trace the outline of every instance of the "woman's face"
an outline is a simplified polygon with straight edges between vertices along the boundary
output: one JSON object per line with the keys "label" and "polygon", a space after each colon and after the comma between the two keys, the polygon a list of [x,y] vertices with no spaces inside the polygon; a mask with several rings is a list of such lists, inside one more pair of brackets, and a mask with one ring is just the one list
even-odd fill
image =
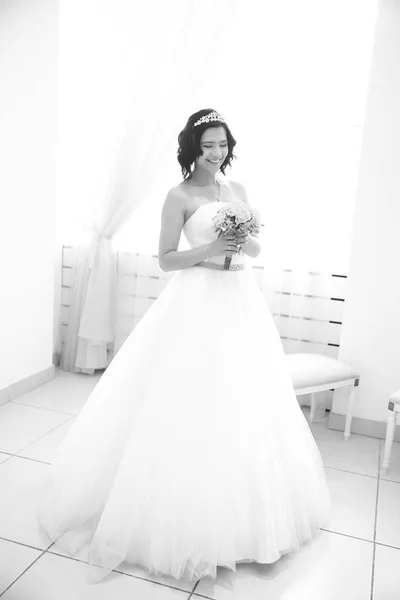
{"label": "woman's face", "polygon": [[210,172],[215,173],[219,170],[225,159],[228,153],[228,143],[225,128],[221,126],[222,127],[214,127],[206,129],[203,133],[200,140],[200,148],[203,154],[195,159],[196,167],[200,167]]}

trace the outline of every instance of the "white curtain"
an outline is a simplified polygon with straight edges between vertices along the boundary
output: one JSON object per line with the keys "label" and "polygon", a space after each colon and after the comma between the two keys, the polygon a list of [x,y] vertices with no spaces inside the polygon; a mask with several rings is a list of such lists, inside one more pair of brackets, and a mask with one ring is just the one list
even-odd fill
{"label": "white curtain", "polygon": [[68,332],[63,349],[61,367],[67,370],[89,372],[106,366],[114,337],[115,248],[157,254],[161,206],[168,188],[182,180],[176,157],[177,135],[190,114],[201,108],[212,107],[224,114],[238,142],[235,153],[239,159],[228,176],[243,182],[248,189],[250,202],[261,210],[265,224],[261,260],[268,278],[268,265],[275,266],[347,270],[363,117],[377,0],[340,0],[330,4],[312,0],[282,2],[251,0],[184,0],[133,2],[126,0],[61,1],[60,46],[60,116],[58,242],[78,245],[76,275],[72,292]]}
{"label": "white curtain", "polygon": [[[231,0],[175,0],[170,3],[144,3],[140,7],[126,1],[118,1],[113,12],[110,3],[99,3],[93,6],[92,28],[103,34],[92,37],[105,44],[111,29],[113,35],[136,36],[134,45],[122,44],[113,58],[116,62],[122,57],[129,64],[129,57],[121,56],[126,52],[131,52],[131,67],[120,74],[122,80],[118,82],[123,93],[130,94],[129,110],[125,109],[125,131],[103,202],[93,202],[76,220],[93,234],[88,243],[79,243],[75,269],[75,277],[70,299],[69,327],[62,354],[61,367],[66,370],[89,373],[107,366],[109,360],[107,352],[114,339],[115,311],[113,300],[115,296],[116,270],[115,250],[111,241],[131,213],[156,189],[164,175],[166,159],[176,141],[177,133],[184,125],[182,117],[196,111],[196,95],[210,68],[224,61],[225,44],[237,4]],[[119,103],[101,119],[116,120],[116,127],[121,127],[121,118],[117,111]],[[141,230],[157,227],[158,223],[139,222]],[[105,88],[110,84],[105,75],[102,79]],[[67,46],[73,41],[65,39]]]}

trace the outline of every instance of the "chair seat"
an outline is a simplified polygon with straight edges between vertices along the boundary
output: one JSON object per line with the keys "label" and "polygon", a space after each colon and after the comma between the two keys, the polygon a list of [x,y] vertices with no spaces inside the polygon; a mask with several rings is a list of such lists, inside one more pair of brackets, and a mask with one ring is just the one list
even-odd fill
{"label": "chair seat", "polygon": [[396,404],[400,404],[400,389],[399,389],[390,396],[390,400],[396,403]]}
{"label": "chair seat", "polygon": [[354,379],[359,378],[359,373],[351,366],[341,361],[323,355],[311,353],[295,353],[286,355],[287,363],[291,374],[293,385],[296,390],[313,386],[318,386],[350,379]]}

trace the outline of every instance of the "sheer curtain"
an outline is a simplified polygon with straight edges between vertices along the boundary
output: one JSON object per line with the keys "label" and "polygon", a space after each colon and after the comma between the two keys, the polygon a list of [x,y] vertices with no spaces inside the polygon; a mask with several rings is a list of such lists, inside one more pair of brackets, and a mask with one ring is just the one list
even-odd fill
{"label": "sheer curtain", "polygon": [[[107,40],[125,36],[117,49],[113,48],[113,61],[117,64],[121,59],[127,67],[116,82],[121,92],[130,98],[127,106],[119,100],[111,107],[98,96],[95,102],[101,105],[104,111],[98,124],[100,130],[90,123],[101,144],[101,121],[113,122],[116,130],[125,129],[116,158],[106,186],[106,192],[85,201],[85,210],[80,214],[76,213],[76,222],[92,234],[89,239],[77,245],[74,286],[71,291],[69,325],[60,366],[66,370],[88,372],[108,366],[107,346],[114,341],[116,264],[112,239],[127,219],[159,185],[160,179],[165,178],[165,157],[175,143],[178,130],[183,127],[182,116],[193,112],[199,87],[211,65],[223,62],[225,45],[237,4],[231,0],[175,0],[171,3],[147,2],[140,5],[121,0],[115,3],[99,2],[93,5],[91,39],[97,41],[99,54],[93,68],[97,67]],[[96,79],[88,93],[103,92],[116,78],[114,74],[109,81],[107,69],[100,82]],[[139,229],[154,228],[159,224],[140,220]],[[67,68],[76,67],[80,63],[69,60],[61,65]],[[66,29],[64,41],[67,51],[71,42]],[[134,36],[134,43],[129,43],[130,36]],[[122,107],[123,117],[116,110]],[[114,63],[109,61],[109,68],[113,69]],[[72,6],[65,4],[67,12]]]}
{"label": "sheer curtain", "polygon": [[235,153],[239,159],[227,176],[245,183],[251,203],[260,209],[266,226],[262,237],[263,253],[257,260],[263,265],[267,286],[269,267],[281,266],[302,269],[347,269],[364,110],[377,0],[339,0],[333,4],[310,0],[281,2],[250,0],[177,0],[136,3],[128,0],[87,0],[79,4],[75,1],[61,3],[59,197],[59,242],[76,244],[78,253],[67,337],[65,341],[61,365],[63,369],[88,372],[107,366],[107,350],[113,342],[115,266],[115,249],[157,254],[161,206],[168,188],[182,180],[176,159],[177,137],[190,113],[209,106],[223,113],[238,141]]}

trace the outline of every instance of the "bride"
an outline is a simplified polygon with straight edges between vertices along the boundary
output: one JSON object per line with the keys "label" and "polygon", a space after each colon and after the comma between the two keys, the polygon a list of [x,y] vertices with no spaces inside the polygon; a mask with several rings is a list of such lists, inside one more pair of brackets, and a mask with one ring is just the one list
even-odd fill
{"label": "bride", "polygon": [[[88,551],[89,581],[98,581],[123,562],[135,564],[156,575],[167,575],[192,581],[208,575],[216,579],[218,565],[235,571],[237,562],[273,563],[315,536],[328,519],[330,500],[321,456],[297,400],[286,364],[282,344],[272,315],[254,279],[246,257],[257,257],[261,246],[255,235],[216,235],[213,219],[224,204],[231,202],[249,203],[243,185],[221,178],[231,163],[236,142],[222,116],[210,108],[191,115],[178,138],[178,158],[184,180],[168,192],[162,210],[158,261],[162,270],[175,272],[166,287],[133,330],[100,379],[55,455],[40,507],[40,524],[56,547],[75,555],[80,550]],[[191,249],[177,250],[182,232]],[[230,268],[224,269],[225,256],[232,256]]]}

